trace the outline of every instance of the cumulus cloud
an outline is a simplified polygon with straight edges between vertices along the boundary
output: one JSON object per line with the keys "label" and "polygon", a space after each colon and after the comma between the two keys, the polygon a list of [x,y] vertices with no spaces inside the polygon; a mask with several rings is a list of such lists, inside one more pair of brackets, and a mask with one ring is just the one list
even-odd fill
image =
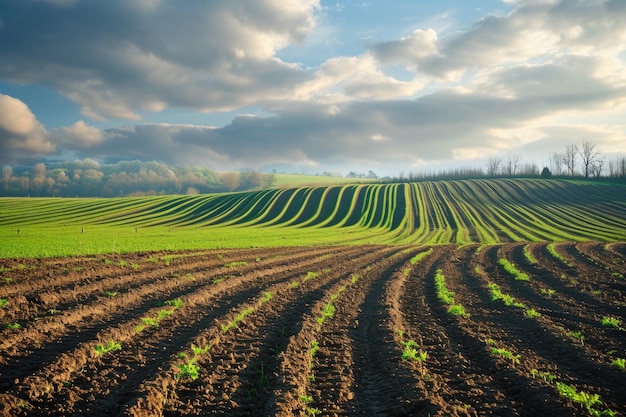
{"label": "cumulus cloud", "polygon": [[54,152],[55,148],[48,138],[49,135],[42,124],[38,122],[35,116],[24,102],[20,100],[4,94],[0,94],[0,162],[5,163],[13,163],[27,159],[31,160],[34,158]]}
{"label": "cumulus cloud", "polygon": [[317,0],[271,0],[189,1],[174,8],[167,2],[143,0],[80,1],[58,0],[37,1],[25,0],[3,4],[0,44],[0,78],[20,83],[42,83],[50,85],[81,106],[84,115],[94,118],[113,117],[138,120],[137,110],[158,111],[170,106],[206,111],[231,109],[255,103],[267,96],[277,99],[288,97],[293,84],[306,80],[306,73],[295,65],[284,62],[276,57],[276,52],[291,43],[302,41],[315,26],[315,12],[319,6]]}
{"label": "cumulus cloud", "polygon": [[413,70],[425,73],[435,77],[457,77],[469,70],[489,66],[514,65],[532,60],[544,60],[559,54],[570,54],[589,55],[608,54],[617,55],[626,49],[626,4],[620,0],[601,1],[519,1],[512,12],[504,16],[486,16],[464,32],[442,38],[432,29],[418,30],[406,38],[380,43],[371,47],[371,52],[382,62],[402,64]]}

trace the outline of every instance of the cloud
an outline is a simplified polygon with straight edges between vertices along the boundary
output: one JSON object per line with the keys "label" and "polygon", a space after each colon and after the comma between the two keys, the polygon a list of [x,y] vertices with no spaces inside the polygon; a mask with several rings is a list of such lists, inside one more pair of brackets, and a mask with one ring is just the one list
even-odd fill
{"label": "cloud", "polygon": [[55,148],[48,138],[49,135],[42,124],[39,123],[34,115],[25,103],[20,100],[4,94],[0,94],[0,162],[5,163],[13,163],[27,159],[31,160],[38,157],[55,152]]}
{"label": "cloud", "polygon": [[516,65],[531,60],[545,60],[560,54],[592,55],[609,54],[616,56],[626,49],[626,4],[620,0],[596,1],[519,1],[512,12],[504,16],[488,16],[480,20],[468,29],[459,33],[441,37],[432,29],[415,31],[411,36],[374,45],[369,49],[380,62],[402,64],[415,71],[442,78],[458,78],[467,71],[488,66]]}
{"label": "cloud", "polygon": [[315,13],[319,7],[318,0],[271,0],[189,1],[174,6],[168,2],[144,0],[114,0],[101,2],[58,0],[37,1],[25,0],[4,4],[0,40],[0,78],[8,81],[51,85],[64,95],[80,105],[85,116],[98,119],[110,117],[138,120],[138,110],[159,111],[168,107],[179,107],[203,111],[226,110],[257,103],[268,97],[278,100],[289,96],[293,85],[307,79],[306,73],[296,65],[284,62],[276,57],[276,52],[287,45],[303,41],[315,26]]}

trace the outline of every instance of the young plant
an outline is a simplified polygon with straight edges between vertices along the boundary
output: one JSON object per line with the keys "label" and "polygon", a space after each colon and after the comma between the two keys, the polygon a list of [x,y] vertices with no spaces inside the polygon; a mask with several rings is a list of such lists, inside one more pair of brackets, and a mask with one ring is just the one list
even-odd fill
{"label": "young plant", "polygon": [[568,335],[573,338],[578,340],[582,343],[584,343],[584,335],[579,331],[571,331],[567,333],[569,334]]}
{"label": "young plant", "polygon": [[492,347],[491,352],[494,354],[505,358],[511,360],[511,361],[513,365],[521,363],[520,362],[521,355],[516,355],[509,351],[503,348]]}
{"label": "young plant", "polygon": [[107,353],[121,350],[122,348],[120,343],[113,340],[109,340],[109,342],[105,345],[101,344],[97,344],[94,348],[95,351],[98,356],[101,356]]}
{"label": "young plant", "polygon": [[448,314],[460,316],[467,317],[468,315],[461,304],[454,304],[449,306],[448,311],[447,309]]}
{"label": "young plant", "polygon": [[626,358],[616,358],[611,364],[611,365],[616,367],[622,371],[626,371]]}
{"label": "young plant", "polygon": [[18,322],[14,323],[9,323],[5,324],[4,328],[11,330],[16,330],[21,328],[21,327],[20,323],[16,323]]}
{"label": "young plant", "polygon": [[189,378],[193,381],[199,378],[199,374],[200,368],[195,363],[195,359],[190,359],[186,363],[177,365],[179,370],[175,376],[176,380],[180,380],[185,378]]}
{"label": "young plant", "polygon": [[524,304],[516,301],[515,298],[507,294],[502,293],[499,286],[494,283],[489,283],[488,285],[493,301],[499,301],[497,300],[503,301],[506,306],[511,306],[521,308],[527,308]]}
{"label": "young plant", "polygon": [[545,289],[543,288],[539,291],[541,291],[541,293],[550,297],[552,296],[557,292],[553,289]]}
{"label": "young plant", "polygon": [[427,353],[422,351],[418,351],[418,345],[414,340],[410,340],[406,342],[403,342],[404,348],[402,355],[402,360],[408,361],[406,360],[414,361],[420,363],[424,362],[427,358]]}
{"label": "young plant", "polygon": [[523,252],[525,257],[530,264],[537,264],[538,262],[536,258],[534,256],[530,251],[529,245],[525,245],[523,249]]}
{"label": "young plant", "polygon": [[530,318],[536,318],[541,316],[541,314],[534,309],[526,309],[524,313],[525,317]]}
{"label": "young plant", "polygon": [[620,328],[621,324],[621,320],[615,317],[608,316],[604,316],[601,321],[601,323],[603,326],[616,328]]}
{"label": "young plant", "polygon": [[8,304],[8,300],[3,298],[1,299],[0,300],[0,308],[5,308]]}
{"label": "young plant", "polygon": [[116,291],[106,291],[104,292],[106,296],[111,298],[117,296],[118,292]]}
{"label": "young plant", "polygon": [[503,258],[499,258],[498,262],[505,270],[515,277],[515,280],[524,281],[528,281],[531,279],[530,278],[527,274],[520,271],[516,268],[514,264]]}
{"label": "young plant", "polygon": [[163,303],[166,305],[172,306],[176,309],[179,309],[183,307],[184,303],[180,298],[175,299],[169,300],[168,300]]}

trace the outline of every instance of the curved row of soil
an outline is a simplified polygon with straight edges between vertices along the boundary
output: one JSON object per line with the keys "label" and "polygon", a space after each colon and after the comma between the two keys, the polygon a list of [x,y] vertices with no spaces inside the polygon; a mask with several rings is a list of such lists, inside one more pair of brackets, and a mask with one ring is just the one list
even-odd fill
{"label": "curved row of soil", "polygon": [[[606,415],[626,412],[626,373],[617,365],[626,357],[625,304],[626,245],[593,243],[517,243],[493,246],[368,246],[222,250],[63,259],[2,261],[0,325],[0,415],[78,415],[177,416],[188,415],[271,416],[314,415],[345,416],[459,416]],[[453,316],[437,294],[435,275],[445,276],[445,285],[467,314]],[[598,401],[587,407],[558,391],[565,385]],[[512,306],[491,297],[494,286],[516,302]],[[529,278],[521,281],[504,268],[503,259]],[[119,343],[119,350],[97,353],[111,342]],[[614,326],[603,324],[604,318],[613,318]],[[423,355],[419,360],[406,352]]]}

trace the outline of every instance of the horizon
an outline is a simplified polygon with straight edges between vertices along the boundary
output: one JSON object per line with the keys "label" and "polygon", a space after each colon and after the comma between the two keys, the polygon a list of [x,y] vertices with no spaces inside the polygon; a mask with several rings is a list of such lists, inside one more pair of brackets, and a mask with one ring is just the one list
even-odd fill
{"label": "horizon", "polygon": [[0,0],[0,165],[15,165],[90,158],[103,164],[134,160],[159,161],[172,166],[197,165],[219,171],[276,171],[309,174],[328,172],[374,172],[379,176],[395,176],[410,172],[437,172],[466,167],[485,169],[491,158],[519,158],[520,163],[551,167],[551,155],[588,140],[607,162],[626,157],[626,3],[618,1],[509,0],[420,2],[396,1],[335,2],[306,0],[209,3],[192,0],[184,5],[158,0],[91,2],[80,0]]}

